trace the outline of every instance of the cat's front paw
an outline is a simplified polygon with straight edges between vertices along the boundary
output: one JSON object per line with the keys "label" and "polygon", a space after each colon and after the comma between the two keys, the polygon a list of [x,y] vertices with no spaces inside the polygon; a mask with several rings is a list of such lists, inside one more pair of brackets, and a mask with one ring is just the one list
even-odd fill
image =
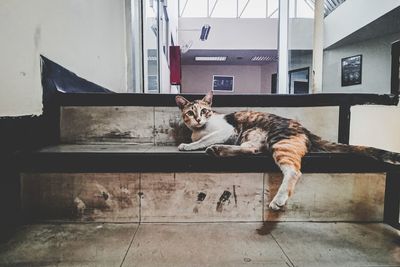
{"label": "cat's front paw", "polygon": [[189,144],[183,143],[182,143],[178,146],[178,150],[181,151],[186,151],[190,150]]}
{"label": "cat's front paw", "polygon": [[215,145],[209,147],[204,151],[208,154],[212,156],[220,156],[220,154],[219,147]]}

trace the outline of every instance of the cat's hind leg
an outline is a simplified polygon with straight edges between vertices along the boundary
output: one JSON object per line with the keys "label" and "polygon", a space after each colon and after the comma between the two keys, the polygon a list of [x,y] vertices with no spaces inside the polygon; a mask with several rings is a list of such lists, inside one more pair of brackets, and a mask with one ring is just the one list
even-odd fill
{"label": "cat's hind leg", "polygon": [[277,193],[269,204],[269,207],[274,210],[279,210],[284,206],[291,195],[293,194],[295,186],[301,175],[301,173],[297,168],[292,165],[282,165],[280,166],[279,166],[283,174],[283,178],[282,183],[279,188]]}
{"label": "cat's hind leg", "polygon": [[307,151],[306,139],[305,136],[300,135],[298,136],[294,136],[287,139],[284,139],[276,143],[272,147],[272,154],[275,161],[281,170],[283,174],[283,178],[282,183],[279,188],[277,193],[274,197],[272,201],[270,202],[269,207],[274,210],[280,210],[286,203],[288,199],[294,192],[295,186],[301,175],[300,169],[301,167],[301,160]]}

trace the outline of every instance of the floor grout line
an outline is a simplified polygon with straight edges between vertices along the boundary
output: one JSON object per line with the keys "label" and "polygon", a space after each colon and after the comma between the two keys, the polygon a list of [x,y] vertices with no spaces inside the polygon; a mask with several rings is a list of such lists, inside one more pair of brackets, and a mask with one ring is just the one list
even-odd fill
{"label": "floor grout line", "polygon": [[129,252],[134,240],[139,229],[141,225],[139,221],[139,223],[138,226],[134,233],[130,242],[124,256],[120,265],[120,267],[122,267]]}
{"label": "floor grout line", "polygon": [[142,221],[142,194],[143,196],[142,187],[142,173],[139,173],[139,225]]}
{"label": "floor grout line", "polygon": [[293,267],[295,267],[295,265],[286,253],[282,247],[273,235],[271,232],[270,234],[272,238],[276,243],[281,250],[284,255],[285,255],[286,259],[290,262],[290,266]]}

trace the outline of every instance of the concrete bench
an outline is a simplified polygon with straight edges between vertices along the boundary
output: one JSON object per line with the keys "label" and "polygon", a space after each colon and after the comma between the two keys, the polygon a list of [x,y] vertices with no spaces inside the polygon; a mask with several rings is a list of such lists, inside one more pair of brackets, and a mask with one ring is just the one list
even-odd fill
{"label": "concrete bench", "polygon": [[[57,142],[38,149],[17,154],[20,164],[23,212],[28,220],[139,222],[201,222],[234,221],[351,221],[375,222],[382,221],[399,229],[399,196],[397,192],[400,168],[360,156],[343,153],[310,153],[303,159],[302,177],[284,212],[273,212],[268,209],[268,204],[276,191],[282,178],[270,155],[247,156],[231,158],[213,158],[201,151],[189,152],[178,152],[176,145],[188,138],[188,133],[179,122],[179,112],[172,95],[74,94],[57,94],[54,99],[53,112],[49,119],[55,125],[52,129]],[[296,119],[312,131],[324,138],[333,141],[348,142],[349,136],[350,109],[352,105],[369,103],[392,104],[398,102],[394,96],[322,94],[297,96],[216,96],[214,102],[218,111],[225,112],[247,109],[269,112]],[[199,96],[187,96],[193,99]]]}
{"label": "concrete bench", "polygon": [[[368,158],[342,153],[311,153],[305,156],[302,169],[303,175],[284,212],[273,212],[268,209],[268,203],[275,194],[282,178],[270,155],[245,156],[233,158],[213,158],[201,151],[189,152],[177,152],[177,143],[188,141],[189,131],[182,126],[173,95],[112,94],[108,93],[60,93],[60,91],[84,91],[105,92],[109,91],[85,80],[43,57],[42,66],[42,83],[44,90],[44,113],[39,119],[41,137],[36,148],[16,154],[21,181],[21,203],[25,220],[47,221],[150,222],[289,221],[343,221],[384,222],[399,229],[399,211],[400,195],[397,190],[400,186],[400,168],[380,163]],[[398,61],[393,68],[392,94],[385,95],[363,94],[269,95],[236,95],[214,96],[214,108],[222,112],[229,112],[246,109],[251,109],[273,113],[298,120],[313,132],[328,140],[349,143],[351,106],[365,104],[398,105]],[[200,96],[191,95],[188,99],[195,99]]]}

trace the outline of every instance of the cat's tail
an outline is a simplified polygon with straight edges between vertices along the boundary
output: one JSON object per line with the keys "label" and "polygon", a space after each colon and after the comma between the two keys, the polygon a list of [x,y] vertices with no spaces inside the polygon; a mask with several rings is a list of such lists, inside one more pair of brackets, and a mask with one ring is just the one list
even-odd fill
{"label": "cat's tail", "polygon": [[384,150],[371,147],[363,146],[349,145],[337,143],[330,142],[325,140],[323,140],[319,137],[314,135],[310,135],[309,138],[311,144],[309,152],[327,152],[348,153],[352,153],[360,155],[364,155],[370,157],[379,161],[387,163],[396,165],[400,165],[400,153],[396,153]]}

